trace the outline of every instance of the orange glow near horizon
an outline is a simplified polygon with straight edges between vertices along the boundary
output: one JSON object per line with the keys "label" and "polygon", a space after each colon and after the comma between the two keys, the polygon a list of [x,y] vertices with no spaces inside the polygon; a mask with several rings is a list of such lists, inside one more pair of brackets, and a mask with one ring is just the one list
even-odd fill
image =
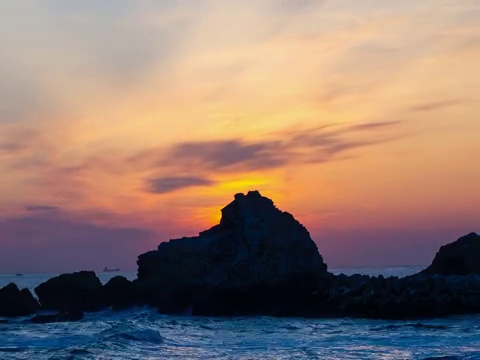
{"label": "orange glow near horizon", "polygon": [[[353,0],[324,2],[212,2],[186,6],[179,4],[116,4],[118,13],[90,2],[81,6],[31,4],[29,22],[25,24],[23,7],[16,3],[0,11],[1,37],[5,55],[0,62],[0,173],[0,233],[14,230],[19,219],[35,223],[62,221],[75,229],[143,229],[131,246],[143,250],[170,237],[193,235],[219,222],[221,208],[231,202],[235,193],[257,190],[305,224],[318,244],[338,263],[347,262],[366,249],[357,244],[376,229],[385,238],[374,245],[388,253],[398,253],[397,232],[416,231],[415,240],[432,248],[433,241],[423,240],[425,228],[447,234],[474,230],[480,216],[480,168],[477,157],[480,152],[480,109],[478,65],[480,61],[480,28],[479,5],[474,1],[406,2],[386,0],[363,3]],[[24,40],[36,46],[19,46]],[[9,240],[8,244],[27,240]]]}

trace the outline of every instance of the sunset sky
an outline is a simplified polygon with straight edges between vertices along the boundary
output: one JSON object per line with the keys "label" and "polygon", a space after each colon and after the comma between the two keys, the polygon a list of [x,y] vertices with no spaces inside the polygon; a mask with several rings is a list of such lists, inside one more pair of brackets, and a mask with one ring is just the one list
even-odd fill
{"label": "sunset sky", "polygon": [[137,254],[155,248],[162,240],[196,234],[218,222],[221,208],[232,200],[234,193],[257,189],[306,225],[329,267],[414,265],[430,263],[438,247],[480,227],[480,2],[476,0],[364,0],[190,1],[6,0],[0,2],[0,272],[46,272],[115,267],[134,271]]}

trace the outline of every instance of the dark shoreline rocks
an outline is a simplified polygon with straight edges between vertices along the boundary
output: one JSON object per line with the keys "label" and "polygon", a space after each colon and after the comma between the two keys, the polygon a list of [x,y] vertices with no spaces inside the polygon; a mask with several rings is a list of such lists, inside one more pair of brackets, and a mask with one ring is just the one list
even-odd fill
{"label": "dark shoreline rocks", "polygon": [[20,291],[13,283],[0,290],[0,316],[15,316],[32,315],[40,309],[52,309],[59,312],[54,315],[37,314],[30,322],[39,323],[81,320],[85,311],[96,311],[104,309],[121,310],[144,305],[155,307],[160,313],[214,316],[243,316],[344,317],[405,320],[443,317],[451,315],[480,314],[480,236],[472,233],[442,247],[429,267],[418,274],[404,278],[360,275],[334,275],[330,273],[308,232],[291,214],[278,210],[271,201],[254,191],[246,195],[237,194],[234,201],[222,209],[222,218],[219,224],[195,237],[178,239],[160,244],[156,250],[140,255],[138,259],[138,278],[132,282],[118,275],[103,286],[94,272],[85,271],[57,276],[35,288],[39,303],[27,289]]}
{"label": "dark shoreline rocks", "polygon": [[43,309],[63,311],[70,311],[73,309],[81,311],[94,311],[102,309],[102,305],[99,299],[98,293],[102,287],[101,282],[93,271],[82,271],[70,274],[63,274],[56,277],[52,278],[36,287],[35,290],[42,308]]}
{"label": "dark shoreline rocks", "polygon": [[427,275],[432,275],[436,274],[443,275],[467,275],[476,274],[480,275],[480,235],[474,233],[470,233],[449,244],[442,246],[436,255],[432,263],[429,267],[422,271],[422,274]]}
{"label": "dark shoreline rocks", "polygon": [[126,309],[139,304],[140,301],[136,285],[132,282],[122,276],[115,276],[108,281],[100,290],[99,295],[100,300],[99,301],[105,307],[110,308],[115,311]]}
{"label": "dark shoreline rocks", "polygon": [[75,313],[86,311],[94,312],[110,308],[115,311],[131,307],[139,303],[138,292],[134,283],[121,276],[116,276],[112,278],[103,286],[99,279],[93,271],[82,271],[69,274],[63,274],[56,277],[52,278],[36,287],[35,290],[42,310],[57,310],[61,314],[66,314]]}
{"label": "dark shoreline rocks", "polygon": [[[123,310],[138,305],[147,305],[156,307],[160,313],[208,316],[254,316],[258,315],[282,317],[347,317],[377,319],[404,320],[421,319],[480,313],[480,276],[475,275],[463,276],[416,275],[404,278],[360,275],[353,276],[325,274],[315,289],[311,291],[311,282],[301,278],[296,279],[294,284],[285,284],[263,287],[254,287],[242,289],[201,288],[167,289],[152,288],[158,296],[155,303],[143,301],[140,296],[144,290],[137,281],[131,282],[123,278],[102,286],[103,290],[93,293],[90,298],[97,296],[96,304],[102,303],[101,309]],[[82,307],[70,306],[68,310],[62,310],[56,315],[37,315],[31,322],[40,323],[80,320],[83,316]],[[113,286],[117,288],[106,297],[105,292]],[[301,282],[306,285],[301,292]]]}
{"label": "dark shoreline rocks", "polygon": [[21,316],[25,316],[33,314],[39,309],[39,305],[31,293],[28,289],[24,289],[20,290],[15,283],[11,283],[0,289],[0,316],[9,317]]}
{"label": "dark shoreline rocks", "polygon": [[390,277],[386,279],[382,276],[374,277],[355,275],[349,277],[340,275],[332,278],[332,282],[329,286],[325,286],[317,292],[317,304],[321,304],[338,316],[359,317],[364,318],[401,320],[443,317],[453,315],[480,313],[480,277],[475,275],[467,276],[427,276],[419,275],[402,278]]}

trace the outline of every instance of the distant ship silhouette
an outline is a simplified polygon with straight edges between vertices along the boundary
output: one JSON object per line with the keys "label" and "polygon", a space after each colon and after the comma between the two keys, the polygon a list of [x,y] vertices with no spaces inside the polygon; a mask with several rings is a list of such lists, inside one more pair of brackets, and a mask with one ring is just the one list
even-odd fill
{"label": "distant ship silhouette", "polygon": [[119,272],[120,269],[118,268],[108,269],[108,267],[105,267],[103,270],[103,272]]}

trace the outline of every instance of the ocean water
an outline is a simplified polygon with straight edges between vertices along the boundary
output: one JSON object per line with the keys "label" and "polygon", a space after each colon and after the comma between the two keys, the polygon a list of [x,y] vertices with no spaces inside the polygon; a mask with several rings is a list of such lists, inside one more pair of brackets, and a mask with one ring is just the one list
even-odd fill
{"label": "ocean water", "polygon": [[[251,317],[217,318],[161,315],[152,309],[139,308],[117,313],[108,311],[87,314],[82,321],[69,323],[41,324],[24,323],[25,319],[18,318],[7,324],[0,324],[0,359],[204,359],[445,359],[480,359],[480,316],[455,317],[421,321],[389,321],[350,319],[318,319]],[[0,286],[12,281],[23,287],[33,288],[55,274],[0,276]],[[396,275],[393,269],[383,271],[372,269],[335,269],[335,273],[359,272],[373,274]],[[119,273],[98,274],[103,282]],[[408,271],[400,267],[396,274],[409,275],[417,270]],[[121,275],[134,279],[135,273]]]}

